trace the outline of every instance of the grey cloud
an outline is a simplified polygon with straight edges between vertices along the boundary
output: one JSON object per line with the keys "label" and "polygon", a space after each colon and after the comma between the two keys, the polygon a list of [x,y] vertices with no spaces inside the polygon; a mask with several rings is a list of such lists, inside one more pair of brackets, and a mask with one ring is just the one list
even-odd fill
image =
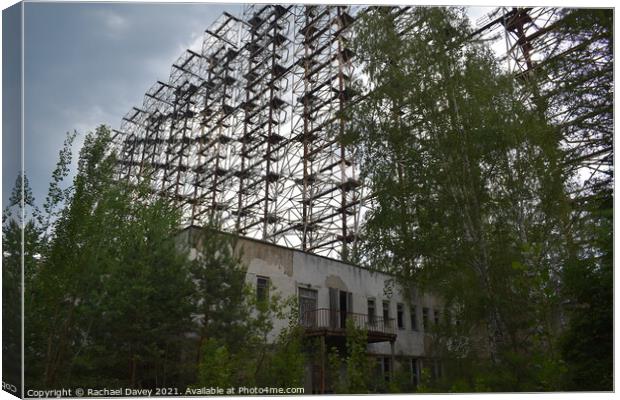
{"label": "grey cloud", "polygon": [[44,200],[50,175],[67,131],[78,130],[82,137],[101,123],[118,128],[122,116],[134,105],[140,105],[145,92],[155,80],[167,80],[172,63],[185,48],[200,39],[204,31],[224,10],[233,13],[241,12],[241,5],[211,4],[111,3],[27,3],[25,7],[25,148],[26,170],[38,202]]}

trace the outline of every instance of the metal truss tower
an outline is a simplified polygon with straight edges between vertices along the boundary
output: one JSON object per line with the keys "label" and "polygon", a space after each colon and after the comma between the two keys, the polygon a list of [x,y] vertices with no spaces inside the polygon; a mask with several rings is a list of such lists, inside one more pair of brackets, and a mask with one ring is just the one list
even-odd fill
{"label": "metal truss tower", "polygon": [[355,19],[349,6],[248,5],[241,18],[225,13],[206,31],[201,52],[187,50],[173,65],[168,82],[157,81],[145,95],[142,107],[135,107],[125,115],[115,137],[120,158],[119,178],[135,183],[148,179],[155,193],[173,198],[182,210],[185,224],[203,225],[216,218],[225,230],[336,258],[341,257],[348,247],[355,245],[360,219],[362,192],[356,173],[353,151],[340,140],[345,130],[345,120],[340,116],[353,95],[351,84],[354,73],[349,28]]}
{"label": "metal truss tower", "polygon": [[[347,123],[343,112],[356,96],[353,84],[359,75],[350,43],[353,25],[358,15],[373,9],[348,6],[314,5],[248,5],[240,17],[225,13],[205,32],[201,52],[187,50],[173,63],[168,82],[157,81],[146,93],[141,107],[135,107],[124,116],[114,138],[119,158],[118,178],[137,184],[146,180],[156,194],[172,198],[182,211],[184,225],[204,225],[216,219],[224,230],[330,257],[344,259],[356,245],[368,195],[358,176],[355,148],[344,144],[342,139]],[[532,42],[543,39],[547,24],[531,33],[532,26],[549,12],[546,8],[499,10],[500,16],[485,22],[476,34],[485,34],[501,26],[505,30],[509,53],[518,72],[525,73],[534,67]],[[409,7],[401,7],[395,12],[402,15]]]}

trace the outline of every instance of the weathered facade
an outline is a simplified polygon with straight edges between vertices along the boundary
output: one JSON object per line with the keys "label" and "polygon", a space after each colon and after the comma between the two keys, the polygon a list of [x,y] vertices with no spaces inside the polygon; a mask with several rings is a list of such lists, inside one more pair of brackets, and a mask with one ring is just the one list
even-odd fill
{"label": "weathered facade", "polygon": [[[393,276],[344,262],[258,240],[240,237],[237,241],[237,250],[247,268],[246,282],[263,295],[278,295],[284,299],[293,297],[298,299],[300,310],[300,323],[305,329],[305,336],[318,338],[323,352],[333,346],[342,346],[346,340],[346,320],[351,319],[357,327],[367,330],[369,356],[376,360],[377,372],[389,380],[396,365],[408,371],[412,385],[418,382],[423,365],[430,368],[433,373],[440,373],[440,363],[430,358],[429,352],[432,327],[444,314],[440,300],[435,296],[414,290],[408,296]],[[325,376],[324,360],[322,365],[307,365],[306,394],[329,391]],[[200,251],[197,239],[202,228],[190,227],[181,232],[182,241],[190,244],[193,252]],[[274,320],[270,339],[274,340],[281,329],[288,325],[288,320]]]}

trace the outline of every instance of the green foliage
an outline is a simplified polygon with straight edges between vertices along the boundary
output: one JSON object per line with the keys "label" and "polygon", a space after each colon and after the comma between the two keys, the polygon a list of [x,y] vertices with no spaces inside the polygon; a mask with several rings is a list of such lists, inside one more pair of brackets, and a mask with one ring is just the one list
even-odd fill
{"label": "green foliage", "polygon": [[411,371],[409,365],[397,361],[391,378],[388,384],[388,391],[391,393],[411,393],[416,392],[416,388],[412,381],[411,375]]}
{"label": "green foliage", "polygon": [[230,348],[236,347],[241,343],[245,343],[251,340],[248,335],[252,334],[249,324],[253,322],[251,318],[252,306],[250,289],[245,282],[246,268],[234,250],[236,243],[234,237],[221,235],[211,228],[207,228],[202,231],[197,244],[198,251],[196,257],[191,266],[191,276],[195,286],[193,302],[197,305],[201,319],[201,341],[211,338],[217,339]]}
{"label": "green foliage", "polygon": [[347,393],[346,379],[342,372],[342,368],[344,362],[343,358],[340,354],[338,348],[334,346],[328,350],[326,360],[326,384],[334,393],[339,394]]}
{"label": "green foliage", "polygon": [[259,380],[262,384],[278,387],[303,387],[306,357],[303,351],[303,332],[299,327],[293,332],[286,331],[281,333],[278,339],[271,347],[271,353]]}
{"label": "green foliage", "polygon": [[[297,305],[291,300],[283,301],[273,292],[268,301],[257,303],[255,294],[245,281],[247,271],[233,237],[216,232],[217,223],[202,230],[196,240],[188,246],[178,241],[179,211],[164,197],[152,197],[150,181],[144,176],[138,184],[115,178],[116,163],[109,130],[103,126],[85,138],[72,185],[65,188],[75,133],[68,135],[53,174],[43,213],[37,213],[26,179],[19,178],[10,205],[29,204],[32,209],[25,224],[26,251],[26,383],[29,388],[88,387],[184,387],[194,384],[226,387],[236,385],[263,385],[300,386],[303,378],[302,332],[298,326]],[[22,212],[6,209],[3,224],[5,296],[13,296],[5,307],[18,300],[19,292],[13,285],[20,276]],[[270,337],[274,320],[288,318],[292,322],[275,338]],[[7,318],[17,318],[18,314],[5,312],[6,328],[20,326]],[[6,340],[5,349],[17,348],[18,341]],[[18,332],[5,329],[6,337],[19,337]],[[189,246],[198,250],[190,260]],[[200,340],[191,339],[191,333],[197,333]]]}
{"label": "green foliage", "polygon": [[38,262],[40,243],[39,237],[40,231],[32,219],[33,214],[37,212],[27,176],[19,174],[7,205],[3,211],[2,242],[2,340],[4,381],[13,385],[21,390],[21,376],[20,367],[22,360],[21,354],[22,342],[21,316],[22,292],[22,264],[24,273],[24,282],[27,286],[31,281]]}
{"label": "green foliage", "polygon": [[[289,299],[276,307],[280,308],[277,315],[281,320],[283,317],[289,320],[288,326],[279,333],[277,338],[269,348],[264,366],[261,370],[260,376],[256,381],[262,385],[266,385],[284,387],[303,387],[305,367],[308,358],[304,351],[304,329],[298,324],[299,318],[299,308],[296,299]],[[283,315],[282,310],[289,309],[287,315]],[[279,299],[270,299],[273,304]]]}
{"label": "green foliage", "polygon": [[[584,185],[590,194],[611,188],[613,184],[614,79],[613,28],[613,9],[576,8],[576,9],[558,9],[559,19],[549,34],[551,39],[556,41],[561,45],[545,50],[545,57],[549,60],[537,67],[532,79],[539,88],[539,103],[541,107],[562,133],[567,149],[565,160],[565,168],[571,171],[582,169],[581,173],[587,177],[586,184],[574,181],[575,189]],[[581,197],[587,193],[577,193]]]}
{"label": "green foliage", "polygon": [[567,390],[612,390],[613,319],[613,166],[614,96],[613,9],[560,9],[561,18],[551,36],[559,42],[571,45],[569,50],[561,49],[563,57],[556,57],[550,50],[549,59],[534,77],[541,82],[540,95],[546,106],[545,111],[561,131],[566,143],[565,168],[579,173],[570,185],[573,194],[572,205],[574,210],[570,217],[573,259],[565,265],[561,273],[566,325],[560,338],[559,347],[567,369],[563,387]]}
{"label": "green foliage", "polygon": [[370,367],[367,352],[367,331],[363,329],[356,327],[353,319],[348,318],[346,322],[346,331],[347,337],[346,348],[347,352],[346,365],[346,384],[348,393],[363,393],[368,391],[368,376],[370,372]]}
{"label": "green foliage", "polygon": [[[612,310],[613,286],[612,282],[613,234],[612,222],[613,216],[613,92],[614,88],[613,13],[612,9],[564,9],[560,12],[561,18],[551,35],[557,42],[570,44],[570,50],[564,52],[562,57],[555,57],[551,51],[548,55],[550,60],[541,67],[535,77],[541,86],[540,95],[547,113],[561,131],[568,147],[564,162],[567,170],[580,172],[570,185],[574,193],[572,205],[574,209],[570,219],[573,236],[572,245],[573,258],[561,272],[566,326],[560,338],[559,347],[566,363],[565,390],[612,390],[613,341],[612,334]],[[547,83],[561,76],[560,84]]]}
{"label": "green foliage", "polygon": [[35,215],[42,231],[47,235],[52,234],[54,220],[59,217],[65,202],[69,201],[71,194],[71,187],[66,188],[62,188],[63,181],[69,176],[72,159],[72,147],[78,132],[75,131],[67,134],[62,148],[59,152],[58,160],[54,170],[53,170],[46,200],[43,206],[44,213],[38,213]]}
{"label": "green foliage", "polygon": [[611,191],[604,193],[591,204],[583,221],[582,238],[593,246],[576,262],[566,266],[563,276],[565,297],[570,300],[566,312],[569,322],[561,337],[560,345],[563,356],[568,366],[567,372],[566,390],[609,391],[613,389],[613,240],[613,196]]}
{"label": "green foliage", "polygon": [[65,144],[58,167],[54,174],[47,203],[55,206],[46,208],[46,243],[41,254],[41,262],[26,295],[27,369],[27,382],[30,387],[65,387],[77,384],[103,387],[112,383],[132,387],[153,385],[174,375],[183,335],[190,328],[191,288],[185,254],[176,251],[174,237],[178,224],[178,214],[164,199],[158,199],[147,203],[137,200],[146,198],[148,185],[135,186],[113,180],[115,159],[109,152],[110,136],[107,128],[101,127],[86,137],[69,197],[63,197],[59,188],[60,179],[67,175],[66,164],[71,161],[66,150],[72,140],[71,136]]}
{"label": "green foliage", "polygon": [[216,387],[227,388],[232,386],[232,383],[234,367],[227,346],[218,342],[215,338],[210,338],[205,341],[202,347],[202,361],[199,370],[198,377],[198,381],[201,387]]}
{"label": "green foliage", "polygon": [[434,392],[433,387],[433,381],[432,381],[430,368],[421,368],[420,375],[420,381],[416,389],[416,392],[421,393],[430,393]]}
{"label": "green foliage", "polygon": [[[575,48],[538,66],[522,87],[502,71],[493,52],[470,37],[471,29],[462,9],[417,7],[397,16],[390,7],[370,10],[356,22],[355,54],[362,61],[367,80],[354,89],[368,93],[346,115],[351,127],[341,141],[360,148],[363,176],[374,194],[375,206],[368,213],[362,247],[342,256],[397,275],[406,289],[415,285],[441,295],[449,312],[461,324],[445,323],[431,331],[432,355],[445,361],[446,378],[433,380],[428,369],[423,370],[417,392],[601,390],[613,389],[613,192],[613,14],[608,10],[561,10],[562,18],[551,35]],[[152,196],[149,178],[141,177],[140,183],[117,180],[109,130],[103,126],[85,138],[73,184],[67,185],[76,133],[68,133],[52,176],[42,213],[36,206],[26,176],[19,176],[3,217],[3,342],[4,368],[18,364],[21,333],[18,312],[22,263],[24,267],[26,383],[28,387],[129,387],[270,385],[301,386],[307,359],[296,303],[271,294],[269,301],[257,303],[233,237],[217,234],[217,220],[200,234],[195,260],[175,241],[180,215],[167,199]],[[396,370],[390,384],[372,382],[372,367],[366,353],[366,333],[347,321],[347,340],[343,356],[333,349],[328,356],[331,385],[338,394],[410,390],[406,369]],[[588,167],[593,154],[601,156],[608,168],[596,171],[591,186],[573,196],[578,170]],[[290,322],[275,339],[272,335],[274,318]],[[525,88],[535,94],[531,103],[522,99]],[[199,335],[198,341],[188,338],[191,331]]]}
{"label": "green foliage", "polygon": [[[297,304],[293,299],[282,300],[277,293],[271,293],[267,301],[258,302],[255,294],[245,282],[246,268],[241,262],[240,255],[234,252],[236,246],[234,238],[206,229],[201,237],[199,257],[193,263],[192,276],[196,286],[196,301],[203,316],[200,330],[203,344],[198,369],[198,386],[218,385],[222,387],[252,386],[268,386],[291,387],[302,386],[305,361],[302,345],[303,331],[298,325]],[[276,338],[270,337],[275,319],[290,321],[288,326],[280,331]]]}
{"label": "green foliage", "polygon": [[375,206],[367,215],[363,247],[369,264],[398,275],[403,286],[417,285],[441,296],[450,312],[461,324],[434,331],[434,355],[448,359],[469,360],[470,368],[456,370],[458,379],[474,383],[477,374],[492,374],[484,382],[491,390],[556,390],[562,372],[554,342],[557,335],[557,318],[561,303],[559,275],[563,265],[572,257],[567,239],[570,235],[567,219],[571,207],[566,192],[559,130],[547,122],[545,115],[522,100],[522,90],[511,76],[504,74],[490,48],[469,38],[471,30],[462,10],[419,7],[397,17],[386,8],[366,14],[356,25],[355,51],[365,62],[367,96],[350,112],[351,126],[349,134],[361,149],[364,176],[375,195]]}
{"label": "green foliage", "polygon": [[[218,233],[214,228],[205,228],[199,233],[194,244],[198,250],[197,254],[191,265],[191,277],[195,287],[193,301],[200,316],[199,329],[202,342],[213,339],[226,348],[231,358],[238,357],[238,366],[233,382],[248,384],[261,380],[265,385],[271,379],[282,379],[299,371],[298,364],[304,360],[299,353],[301,345],[300,329],[297,324],[298,320],[297,307],[294,299],[282,299],[274,289],[270,291],[268,299],[264,301],[258,301],[252,287],[245,282],[247,269],[241,260],[242,253],[238,252],[235,236]],[[269,337],[276,319],[289,321],[289,325],[274,338]],[[272,366],[283,373],[284,369],[273,365],[285,363],[287,359],[294,362],[287,371],[276,378],[269,371]]]}
{"label": "green foliage", "polygon": [[328,354],[329,377],[334,391],[338,393],[359,394],[372,392],[372,381],[368,379],[372,374],[371,366],[367,352],[367,331],[356,326],[353,319],[347,319],[346,324],[346,333],[345,356],[340,356],[338,348],[332,348]]}

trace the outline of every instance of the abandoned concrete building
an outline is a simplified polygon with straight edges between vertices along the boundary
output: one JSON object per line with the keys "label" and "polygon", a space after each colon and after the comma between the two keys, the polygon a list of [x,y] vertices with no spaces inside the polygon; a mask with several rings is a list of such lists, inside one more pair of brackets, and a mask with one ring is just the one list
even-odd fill
{"label": "abandoned concrete building", "polygon": [[[266,297],[276,293],[283,298],[295,297],[298,301],[300,322],[306,337],[319,337],[322,351],[333,346],[342,346],[346,340],[346,322],[348,318],[358,327],[367,331],[367,353],[374,361],[376,374],[386,381],[390,380],[396,365],[408,372],[412,385],[416,385],[420,379],[422,368],[427,368],[435,376],[441,375],[441,362],[428,356],[432,326],[439,321],[444,311],[441,302],[431,294],[415,293],[408,297],[391,275],[344,262],[250,238],[238,237],[237,250],[247,268],[246,283],[254,288],[257,296]],[[306,365],[305,393],[329,393],[330,388],[326,381],[326,365]],[[201,251],[200,239],[203,229],[191,225],[180,233],[180,241],[188,245],[193,252]],[[287,326],[288,320],[273,320],[274,327],[269,339],[274,340],[281,329]]]}

